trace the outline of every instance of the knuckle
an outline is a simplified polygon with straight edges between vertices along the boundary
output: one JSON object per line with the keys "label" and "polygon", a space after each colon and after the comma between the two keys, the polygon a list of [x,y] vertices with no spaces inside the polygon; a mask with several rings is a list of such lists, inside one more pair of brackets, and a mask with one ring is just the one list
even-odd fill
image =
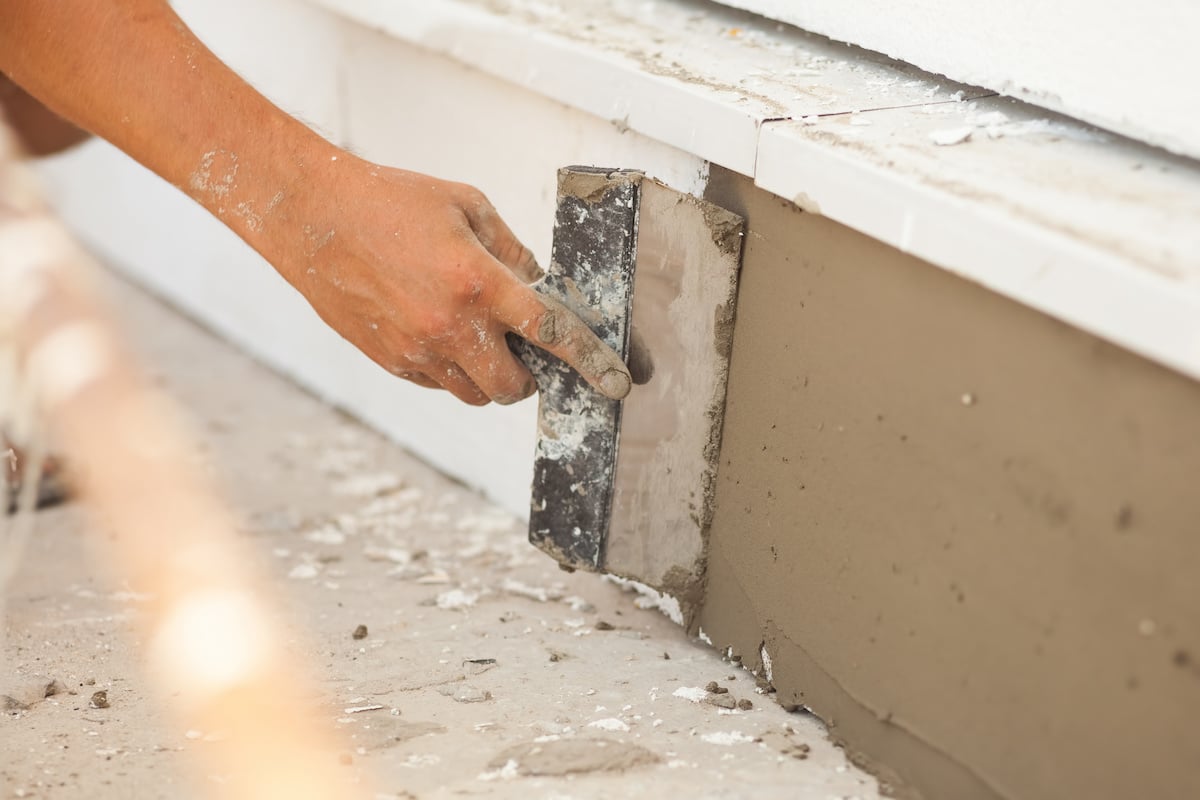
{"label": "knuckle", "polygon": [[465,189],[464,194],[465,201],[480,210],[484,210],[491,205],[488,199],[484,193],[476,187],[468,185]]}
{"label": "knuckle", "polygon": [[457,320],[456,315],[446,309],[435,308],[425,311],[421,326],[428,340],[435,342],[440,342],[452,337],[457,332]]}
{"label": "knuckle", "polygon": [[454,185],[456,197],[459,203],[473,211],[482,209],[482,207],[490,205],[486,197],[482,191],[473,185],[463,183],[459,183]]}
{"label": "knuckle", "polygon": [[476,275],[468,275],[455,282],[452,289],[454,301],[461,305],[476,305],[484,295],[487,287],[485,280]]}
{"label": "knuckle", "polygon": [[555,345],[560,339],[562,313],[557,308],[544,307],[526,322],[528,329],[536,334],[537,340],[543,345]]}
{"label": "knuckle", "polygon": [[450,302],[457,305],[473,305],[486,297],[494,287],[494,282],[489,274],[490,264],[477,254],[473,253],[464,258],[446,272],[444,278],[449,294]]}

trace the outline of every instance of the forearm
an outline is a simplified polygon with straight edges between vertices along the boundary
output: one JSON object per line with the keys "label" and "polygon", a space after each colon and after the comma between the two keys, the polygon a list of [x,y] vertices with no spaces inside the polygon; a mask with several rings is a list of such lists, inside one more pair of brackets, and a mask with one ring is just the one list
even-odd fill
{"label": "forearm", "polygon": [[[109,141],[194,198],[260,250],[274,227],[311,225],[289,201],[293,193],[332,157],[333,149],[304,126],[266,100],[205,48],[162,0],[5,0],[0,26],[0,69],[59,115]],[[289,280],[296,281],[283,264],[276,264]]]}
{"label": "forearm", "polygon": [[425,386],[443,386],[468,403],[513,402],[533,392],[533,379],[506,346],[508,332],[537,337],[538,344],[578,369],[600,390],[619,400],[629,389],[630,377],[618,354],[605,346],[575,314],[548,304],[520,279],[535,273],[537,264],[477,189],[410,172],[379,167],[338,150],[266,100],[224,65],[195,38],[163,0],[0,0],[0,69],[61,116],[106,139],[193,197],[238,233],[302,293],[321,317],[385,369]]}

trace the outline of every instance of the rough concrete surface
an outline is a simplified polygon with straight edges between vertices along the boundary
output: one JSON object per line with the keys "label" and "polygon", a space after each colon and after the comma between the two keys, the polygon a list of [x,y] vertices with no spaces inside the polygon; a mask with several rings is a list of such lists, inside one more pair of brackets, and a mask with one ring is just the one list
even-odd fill
{"label": "rough concrete surface", "polygon": [[[757,690],[754,676],[727,661],[618,587],[592,574],[567,575],[525,542],[524,525],[125,285],[113,291],[159,386],[185,404],[200,444],[198,454],[226,492],[284,617],[298,671],[312,676],[312,707],[344,740],[337,753],[350,780],[380,798],[469,796],[518,797],[877,798],[875,779],[851,767],[812,717],[788,713]],[[221,731],[181,730],[170,717],[171,701],[152,694],[142,667],[145,652],[132,633],[144,599],[122,580],[120,565],[103,563],[107,533],[84,528],[80,509],[70,506],[41,514],[38,532],[10,589],[1,692],[30,707],[0,713],[0,798],[177,798],[213,794],[236,776],[189,773],[190,756],[221,736]],[[710,681],[729,692],[708,691]]]}

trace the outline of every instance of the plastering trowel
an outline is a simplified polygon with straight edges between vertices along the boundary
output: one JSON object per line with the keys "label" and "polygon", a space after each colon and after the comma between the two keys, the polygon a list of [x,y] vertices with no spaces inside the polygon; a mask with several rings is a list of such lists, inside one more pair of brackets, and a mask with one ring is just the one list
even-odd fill
{"label": "plastering trowel", "polygon": [[724,407],[743,225],[741,218],[698,198],[676,192],[636,171],[570,167],[560,170],[551,265],[534,288],[568,306],[629,363],[636,383],[625,401],[609,401],[560,360],[522,341],[514,347],[537,379],[540,399],[529,539],[566,568],[603,572],[638,581],[678,599],[685,612],[694,607],[703,574]]}

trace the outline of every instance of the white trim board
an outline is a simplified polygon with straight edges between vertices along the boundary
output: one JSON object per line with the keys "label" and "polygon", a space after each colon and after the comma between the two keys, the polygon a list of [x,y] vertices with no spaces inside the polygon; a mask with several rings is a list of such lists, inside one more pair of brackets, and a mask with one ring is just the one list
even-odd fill
{"label": "white trim board", "polygon": [[760,187],[1184,373],[1200,379],[1200,168],[1195,164],[1015,101],[999,99],[864,51],[733,11],[682,0],[506,0],[309,0],[337,13],[557,100],[754,178]]}
{"label": "white trim board", "polygon": [[1200,5],[1190,0],[1143,0],[1139,2],[1098,2],[1087,0],[852,0],[716,0],[724,5],[740,8],[901,59],[926,69],[1014,96],[1185,155],[1200,157],[1200,93],[1185,88],[1200,71]]}
{"label": "white trim board", "polygon": [[467,65],[613,123],[618,130],[631,129],[743,174],[754,174],[759,126],[767,119],[950,100],[956,90],[980,97],[988,92],[950,84],[885,58],[866,54],[847,61],[844,46],[793,33],[780,40],[772,25],[744,28],[743,14],[710,6],[704,14],[686,0],[507,0],[308,0],[406,42],[455,59]]}

